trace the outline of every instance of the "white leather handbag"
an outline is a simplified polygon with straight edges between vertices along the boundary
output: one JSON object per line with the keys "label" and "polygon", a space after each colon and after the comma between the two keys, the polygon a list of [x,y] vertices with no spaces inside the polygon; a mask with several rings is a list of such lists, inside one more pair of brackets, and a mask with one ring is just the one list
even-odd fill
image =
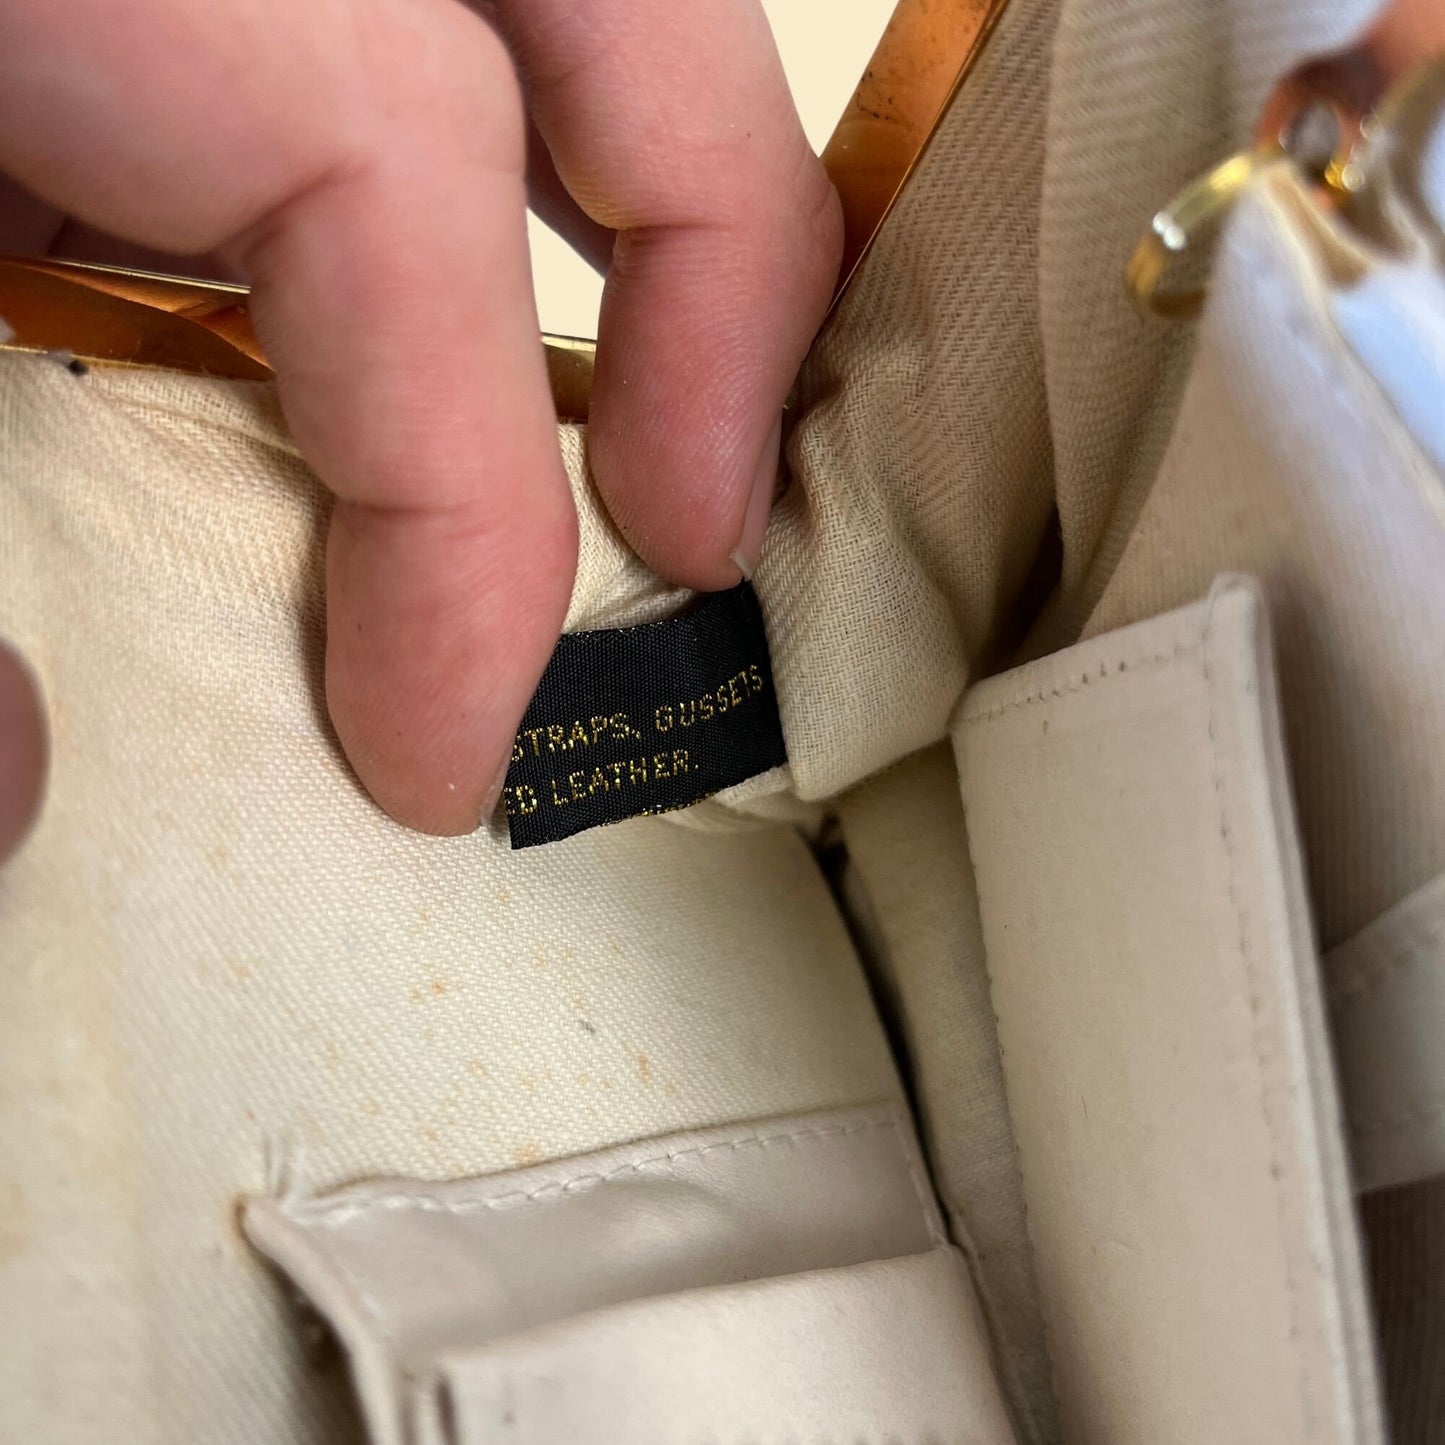
{"label": "white leather handbag", "polygon": [[[24,331],[0,357],[0,634],[32,664],[46,700],[54,761],[44,816],[0,881],[0,1441],[134,1445],[560,1445],[885,1445],[1364,1445],[1445,1441],[1445,83],[1437,66],[1401,84],[1353,154],[1339,204],[1296,154],[1254,151],[1171,210],[1167,199],[1242,147],[1278,77],[1356,34],[1371,0],[1016,0],[994,9],[932,139],[812,350],[790,407],[789,474],[754,582],[760,620],[707,690],[658,688],[644,779],[603,753],[616,711],[553,710],[519,736],[510,825],[549,828],[557,841],[511,849],[506,819],[466,839],[409,834],[367,800],[338,751],[321,699],[323,492],[286,436],[270,382],[159,367],[66,366]],[[561,437],[584,534],[569,634],[704,615],[628,553],[591,491],[585,467],[585,352],[556,353]],[[767,703],[787,756],[687,807],[570,833],[549,817],[689,772],[706,738]],[[1172,327],[1137,315],[1120,275],[1142,228],[1137,296],[1164,307],[1199,215],[1230,197],[1199,321]],[[77,323],[49,290],[30,327]],[[0,298],[39,295],[1,265]]]}

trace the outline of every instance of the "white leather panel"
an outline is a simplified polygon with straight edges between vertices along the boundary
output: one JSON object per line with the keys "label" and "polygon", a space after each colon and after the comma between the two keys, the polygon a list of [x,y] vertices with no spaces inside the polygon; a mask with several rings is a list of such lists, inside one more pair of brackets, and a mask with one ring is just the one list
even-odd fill
{"label": "white leather panel", "polygon": [[1280,735],[1267,624],[1253,585],[1224,578],[1205,602],[1089,641],[973,689],[956,734],[981,914],[1044,1314],[1066,1439],[1072,1445],[1362,1442],[1381,1438],[1355,1225]]}
{"label": "white leather panel", "polygon": [[489,1445],[501,1439],[520,1445],[682,1445],[693,1441],[727,1445],[929,1442],[1012,1445],[1013,1436],[992,1374],[988,1350],[961,1258],[949,1248],[921,1255],[641,1301],[535,1331],[489,1349],[446,1359],[420,1407],[433,1418],[432,1436],[451,1445]]}
{"label": "white leather panel", "polygon": [[1363,1190],[1392,1186],[1445,1174],[1445,943],[1445,878],[1444,874],[1413,893],[1326,957],[1330,1011],[1339,1058],[1357,1186]]}
{"label": "white leather panel", "polygon": [[[310,1198],[260,1198],[248,1203],[243,1221],[249,1238],[287,1273],[337,1331],[349,1353],[362,1403],[377,1445],[402,1441],[407,1382],[425,1375],[439,1356],[625,1301],[923,1253],[946,1242],[911,1127],[896,1106],[881,1106],[676,1135],[508,1173],[456,1181],[377,1180]],[[832,1347],[820,1337],[807,1350],[825,1353]]]}

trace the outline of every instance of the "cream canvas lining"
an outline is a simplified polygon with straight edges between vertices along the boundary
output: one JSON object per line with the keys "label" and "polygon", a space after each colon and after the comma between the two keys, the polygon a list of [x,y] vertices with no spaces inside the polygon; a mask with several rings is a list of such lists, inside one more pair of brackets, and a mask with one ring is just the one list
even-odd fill
{"label": "cream canvas lining", "polygon": [[[1336,318],[1329,230],[1310,224],[1286,185],[1261,192],[1236,218],[1198,344],[1144,332],[1118,307],[1114,263],[1162,195],[1246,132],[1263,88],[1302,52],[1352,32],[1368,5],[1284,0],[1212,9],[1074,1],[1014,6],[801,380],[792,474],[759,571],[793,764],[675,819],[629,823],[516,866],[498,835],[446,842],[401,835],[360,795],[327,729],[317,690],[325,497],[294,456],[267,388],[67,372],[23,357],[0,364],[0,628],[34,663],[49,694],[58,768],[35,840],[0,882],[0,1140],[21,1176],[0,1198],[5,1295],[37,1303],[0,1321],[0,1433],[56,1440],[340,1441],[351,1428],[338,1392],[304,1364],[288,1305],[232,1227],[233,1199],[264,1189],[267,1149],[302,1155],[311,1190],[387,1173],[434,1181],[504,1171],[647,1137],[897,1098],[892,1060],[843,920],[793,822],[813,827],[839,794],[858,896],[876,902],[878,952],[897,977],[929,1147],[956,1238],[988,1241],[968,1254],[1021,1437],[1052,1439],[1043,1336],[993,1041],[976,1035],[986,975],[966,870],[933,871],[906,848],[921,789],[937,802],[939,752],[879,772],[941,739],[968,684],[1018,656],[1036,558],[1059,511],[1061,584],[1023,647],[1033,652],[1113,631],[1195,599],[1232,568],[1258,575],[1278,639],[1282,708],[1310,891],[1325,948],[1340,948],[1445,869],[1439,741],[1445,721],[1439,466]],[[560,434],[584,529],[570,628],[660,616],[683,601],[630,558],[586,487],[579,431]],[[1397,1291],[1382,1334],[1401,1360],[1413,1341]],[[959,841],[957,812],[928,822],[944,855]],[[1368,1391],[1354,1387],[1340,1420],[1366,1420]],[[1153,139],[1118,172],[1121,135]],[[944,1061],[977,1060],[963,1093]],[[1432,1168],[1423,1152],[1395,1180]]]}

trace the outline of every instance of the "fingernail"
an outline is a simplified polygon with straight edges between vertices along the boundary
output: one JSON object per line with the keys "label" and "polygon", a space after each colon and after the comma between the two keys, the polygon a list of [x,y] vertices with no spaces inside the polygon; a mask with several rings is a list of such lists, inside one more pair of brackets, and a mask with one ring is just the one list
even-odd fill
{"label": "fingernail", "polygon": [[505,768],[493,780],[483,795],[478,827],[485,827],[492,821],[505,783],[507,772]]}
{"label": "fingernail", "polygon": [[779,415],[763,449],[746,510],[741,538],[730,557],[744,580],[750,579],[759,560],[777,486],[782,425],[782,419]]}

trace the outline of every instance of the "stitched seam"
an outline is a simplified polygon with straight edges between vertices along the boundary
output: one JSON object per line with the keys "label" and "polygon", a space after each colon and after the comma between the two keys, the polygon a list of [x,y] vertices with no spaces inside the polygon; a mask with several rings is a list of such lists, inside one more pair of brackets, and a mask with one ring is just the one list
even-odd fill
{"label": "stitched seam", "polygon": [[[653,1156],[604,1175],[582,1176],[568,1184],[582,1183],[603,1184],[634,1173],[648,1165],[704,1155],[717,1150],[761,1147],[776,1143],[847,1137],[890,1127],[898,1143],[928,1237],[937,1248],[949,1245],[930,1206],[933,1196],[909,1147],[902,1116],[895,1112],[885,1118],[870,1120],[854,1125],[811,1129],[773,1135],[761,1135]],[[567,1193],[567,1184],[554,1189],[550,1185],[531,1192],[520,1191],[491,1200],[464,1201],[458,1206],[448,1206],[424,1197],[394,1195],[350,1207],[347,1218],[375,1207],[408,1205],[451,1212],[472,1212],[500,1201],[533,1200],[548,1192]],[[351,1270],[336,1265],[339,1276],[350,1285],[354,1296],[384,1342],[395,1347],[396,1338],[378,1301]],[[331,1216],[329,1211],[323,1222],[330,1224],[345,1222]],[[338,1214],[349,1206],[336,1206]]]}
{"label": "stitched seam", "polygon": [[[488,1197],[450,1201],[413,1193],[402,1193],[324,1204],[309,1204],[295,1216],[310,1222],[337,1226],[361,1213],[390,1208],[414,1208],[422,1211],[454,1214],[521,1206],[553,1195],[561,1196],[595,1188],[636,1174],[649,1167],[702,1156],[722,1150],[733,1152],[782,1144],[793,1145],[805,1141],[847,1137],[881,1129],[901,1130],[901,1121],[895,1112],[888,1116],[855,1124],[812,1128],[771,1135],[756,1134],[679,1151],[660,1152],[604,1173],[581,1175],[568,1181],[550,1182],[530,1191],[518,1190]],[[917,1178],[913,1179],[915,1190],[919,1189]]]}
{"label": "stitched seam", "polygon": [[1333,982],[1329,990],[1331,1004],[1340,1003],[1366,996],[1409,966],[1422,963],[1437,964],[1440,945],[1445,941],[1445,919],[1438,919],[1408,939],[1384,941],[1375,946],[1355,940],[1340,946],[1342,950],[1354,951],[1358,947],[1375,955],[1356,966],[1353,972]]}
{"label": "stitched seam", "polygon": [[[964,728],[974,727],[1037,704],[1065,698],[1093,687],[1094,681],[1107,682],[1121,676],[1147,674],[1166,670],[1182,659],[1198,653],[1209,630],[1208,617],[1202,629],[1191,636],[1180,637],[1170,649],[1100,662],[1097,673],[1086,670],[1067,682],[1016,696],[991,708],[970,711],[966,702],[961,723]],[[1039,1288],[1037,1265],[1038,1248],[1025,1180],[1026,1162],[1024,1146],[1015,1134],[1014,1143],[1015,1173],[1019,1183],[1025,1235],[1029,1243],[1030,1269],[1037,1292]],[[1058,1367],[1050,1341],[1051,1332],[1046,1308],[1040,1310],[1041,1337],[1055,1401],[1064,1398]],[[1007,1096],[1007,1052],[1001,1035],[998,1040],[1000,1064],[1003,1069]],[[966,830],[967,844],[975,876],[978,872],[971,830]],[[965,798],[965,814],[969,809]]]}
{"label": "stitched seam", "polygon": [[975,712],[965,711],[963,721],[965,726],[992,721],[1012,711],[1042,702],[1050,701],[1083,691],[1096,681],[1107,681],[1131,670],[1146,673],[1166,668],[1181,658],[1196,653],[1200,646],[1200,638],[1182,639],[1167,651],[1120,659],[1113,663],[1101,662],[1097,672],[1084,672],[1066,683],[1013,698],[992,708]]}
{"label": "stitched seam", "polygon": [[1268,1141],[1269,1173],[1275,1204],[1280,1256],[1288,1299],[1289,1324],[1288,1337],[1295,1359],[1295,1382],[1306,1434],[1312,1434],[1314,1416],[1299,1347],[1301,1332],[1299,1288],[1288,1247],[1288,1228],[1279,1181],[1283,1177],[1278,1129],[1268,1107],[1262,1029],[1263,1022],[1256,963],[1248,939],[1248,930],[1239,892],[1235,849],[1225,793],[1225,779],[1219,741],[1214,679],[1209,661],[1218,594],[1209,599],[1199,659],[1208,705],[1207,729],[1211,752],[1211,772],[1218,813],[1219,834],[1226,858],[1226,890],[1236,918],[1238,951],[1245,972],[1251,1021],[1250,1037],[1258,1080],[1258,1102]]}
{"label": "stitched seam", "polygon": [[[1084,672],[1070,682],[1017,697],[995,707],[964,717],[964,726],[993,720],[1014,710],[1081,692],[1096,680],[1105,682],[1130,672],[1166,670],[1180,660],[1197,655],[1208,702],[1207,729],[1211,752],[1211,777],[1218,813],[1219,834],[1226,858],[1227,893],[1237,926],[1237,947],[1245,970],[1252,1027],[1250,1033],[1259,1086],[1259,1105],[1269,1143],[1269,1170],[1275,1202],[1281,1261],[1289,1305],[1289,1341],[1294,1350],[1296,1387],[1306,1428],[1314,1418],[1297,1341],[1301,1336],[1298,1285],[1287,1247],[1287,1228],[1278,1180],[1282,1174],[1278,1133],[1267,1106],[1261,1032],[1262,1017],[1254,960],[1248,944],[1245,919],[1239,895],[1236,861],[1225,797],[1213,674],[1208,661],[1215,617],[1217,595],[1210,598],[1202,631],[1196,638],[1180,640],[1172,649],[1110,664],[1101,662],[1097,672]],[[1017,1146],[1021,1168],[1024,1150]],[[1032,1236],[1026,1209],[1025,1222]]]}
{"label": "stitched seam", "polygon": [[[988,976],[990,1011],[993,1017],[1006,1108],[1013,1144],[1014,1176],[1017,1183],[1025,1238],[1027,1242],[1029,1274],[1038,1311],[1039,1335],[1047,1368],[1053,1408],[1056,1412],[1063,1394],[1059,1369],[1050,1342],[1050,1325],[1037,1267],[1038,1250],[1026,1182],[1024,1147],[1017,1134],[1010,1099],[1007,1053],[994,1000],[993,974],[989,966],[987,943],[983,941],[985,970]],[[1024,1418],[1032,1438],[1041,1435],[1032,1401],[1020,1390],[1020,1405],[1009,1412],[1012,1417]],[[978,866],[971,828],[965,826],[965,843],[977,890]],[[994,1321],[986,1320],[990,1331],[990,1343],[999,1359],[1004,1358],[1002,1334],[994,1334]],[[981,1281],[976,1259],[968,1257],[971,1278]],[[1008,1372],[1015,1383],[1019,1377],[1011,1359]],[[965,822],[968,815],[968,800],[964,797]],[[979,1288],[980,1298],[987,1301],[988,1295]],[[977,900],[981,912],[982,896]],[[955,746],[955,760],[960,760]]]}

